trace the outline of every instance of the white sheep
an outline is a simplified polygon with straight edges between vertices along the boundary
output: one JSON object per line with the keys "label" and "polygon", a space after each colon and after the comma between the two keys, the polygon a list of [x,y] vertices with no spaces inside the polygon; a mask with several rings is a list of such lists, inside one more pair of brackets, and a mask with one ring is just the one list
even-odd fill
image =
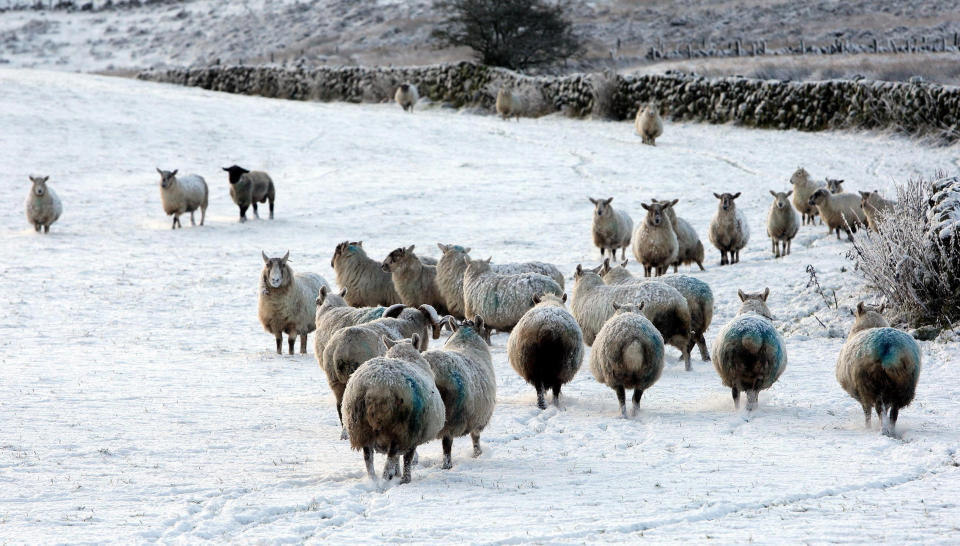
{"label": "white sheep", "polygon": [[489,422],[496,403],[496,379],[489,347],[489,331],[485,328],[482,318],[477,316],[472,320],[466,320],[458,324],[455,318],[447,316],[446,323],[454,331],[441,350],[426,351],[422,356],[432,367],[437,387],[445,405],[445,425],[438,435],[442,442],[443,458],[442,469],[452,468],[451,450],[454,438],[470,434],[473,442],[473,457],[481,456],[480,434]]}
{"label": "white sheep", "polygon": [[405,248],[401,247],[393,250],[382,263],[382,271],[391,273],[392,282],[402,302],[406,305],[415,307],[424,304],[431,305],[441,314],[447,314],[446,302],[441,294],[437,281],[437,266],[424,264],[414,252],[415,244]]}
{"label": "white sheep", "polygon": [[808,201],[811,195],[819,189],[824,187],[824,183],[814,181],[803,167],[799,167],[791,176],[790,181],[794,192],[792,201],[796,209],[802,216],[802,225],[813,224],[816,216],[819,214],[815,206],[810,205]]}
{"label": "white sheep", "polygon": [[639,304],[644,302],[643,314],[657,327],[666,343],[679,349],[687,371],[691,370],[690,356],[692,329],[691,314],[686,299],[678,290],[658,280],[626,285],[605,285],[599,274],[600,268],[592,269],[584,269],[578,264],[574,277],[574,285],[571,310],[582,330],[584,339],[587,345],[592,345],[599,331],[603,325],[614,313],[613,303],[623,304],[630,303]]}
{"label": "white sheep", "polygon": [[590,369],[597,381],[606,385],[615,390],[619,404],[621,416],[626,418],[625,389],[634,389],[632,412],[635,416],[643,392],[648,389],[659,379],[664,367],[664,345],[662,336],[650,321],[641,314],[643,303],[638,306],[632,303],[621,305],[614,302],[615,315],[604,324],[597,336],[592,349],[590,359]]}
{"label": "white sheep", "polygon": [[652,102],[638,109],[635,119],[635,127],[637,134],[641,135],[643,144],[648,144],[655,147],[655,141],[663,132],[663,122],[659,112],[659,108],[656,103]]}
{"label": "white sheep", "polygon": [[[714,298],[710,286],[705,282],[694,277],[675,274],[658,278],[657,280],[677,290],[686,300],[690,314],[691,322],[691,335],[688,349],[692,351],[694,344],[698,347],[703,361],[711,361],[704,336],[712,321],[714,306]],[[605,260],[600,272],[603,281],[608,285],[639,284],[645,282],[643,278],[636,278],[627,270],[627,260],[617,266],[611,266],[609,260]]]}
{"label": "white sheep", "polygon": [[592,226],[592,235],[594,244],[601,250],[601,260],[605,255],[605,251],[610,250],[611,258],[616,259],[616,249],[621,248],[621,258],[625,258],[626,249],[629,245],[633,230],[633,219],[624,211],[614,209],[611,204],[613,197],[605,199],[599,199],[589,198],[590,202],[594,204],[594,212]]}
{"label": "white sheep", "polygon": [[402,83],[397,89],[394,96],[396,103],[401,106],[404,111],[408,111],[412,113],[415,105],[419,99],[418,91],[416,86],[409,83]]}
{"label": "white sheep", "polygon": [[56,222],[62,213],[62,204],[58,196],[47,184],[49,176],[29,176],[32,185],[25,203],[26,216],[29,223],[39,232],[48,233],[51,225]]}
{"label": "white sheep", "polygon": [[832,194],[827,190],[822,188],[814,192],[808,200],[809,204],[816,207],[821,217],[828,227],[828,233],[836,232],[837,239],[840,239],[840,231],[842,230],[846,233],[849,240],[853,239],[852,234],[857,232],[858,227],[864,225],[866,218],[864,211],[861,205],[861,198],[850,193]]}
{"label": "white sheep", "polygon": [[314,354],[321,368],[323,352],[329,339],[341,328],[362,324],[381,318],[397,318],[406,307],[402,304],[395,304],[388,307],[376,306],[356,308],[349,306],[345,298],[348,289],[342,289],[338,295],[325,286],[320,289],[316,302],[314,346]]}
{"label": "white sheep", "polygon": [[[444,299],[449,313],[457,318],[464,318],[463,278],[469,258],[470,247],[465,247],[458,245],[437,243],[442,255],[437,265],[437,284]],[[548,263],[535,261],[517,263],[491,264],[491,270],[496,273],[505,274],[537,273],[545,275],[551,278],[562,288],[564,287],[563,275],[556,266]]]}
{"label": "white sheep", "polygon": [[720,194],[714,193],[715,197],[720,201],[717,212],[711,221],[709,229],[709,238],[711,242],[721,253],[721,260],[720,265],[727,265],[739,262],[739,253],[748,243],[750,234],[748,224],[742,213],[736,209],[735,200],[742,194],[738,192],[734,194],[726,193]]}
{"label": "white sheep", "polygon": [[735,405],[738,410],[740,391],[746,392],[747,398],[746,410],[751,411],[757,408],[759,391],[769,388],[783,373],[787,364],[786,345],[772,323],[772,315],[766,305],[770,289],[766,289],[762,294],[747,294],[737,290],[742,303],[737,316],[719,330],[712,349],[714,366],[724,385],[730,388]]}
{"label": "white sheep", "polygon": [[319,275],[312,273],[295,273],[288,264],[289,251],[281,258],[270,258],[262,251],[262,257],[265,265],[260,276],[259,286],[258,313],[259,319],[265,330],[275,336],[277,353],[282,355],[282,334],[286,333],[288,337],[289,354],[293,354],[296,337],[300,336],[301,355],[306,353],[307,335],[315,329],[316,297],[322,287],[330,288],[326,281]]}
{"label": "white sheep", "polygon": [[676,262],[679,252],[679,244],[670,219],[666,215],[666,210],[672,207],[674,202],[660,203],[640,204],[647,212],[645,219],[638,225],[633,234],[632,241],[632,251],[637,261],[644,266],[644,274],[647,278],[653,274],[660,276],[667,272],[668,267]]}
{"label": "white sheep", "polygon": [[385,452],[387,456],[383,474],[384,480],[390,480],[398,474],[399,456],[403,454],[403,473],[400,483],[409,483],[411,479],[411,467],[417,447],[434,439],[444,426],[444,404],[429,364],[423,358],[416,347],[420,343],[417,334],[410,340],[395,341],[384,337],[380,343],[390,348],[384,356],[372,359],[358,368],[343,393],[343,416],[353,450],[362,450],[368,476],[375,480],[373,455],[375,451]]}
{"label": "white sheep", "polygon": [[574,317],[565,309],[566,295],[539,294],[532,298],[533,307],[525,313],[510,334],[507,345],[507,353],[512,367],[525,381],[535,387],[537,394],[537,404],[540,409],[546,409],[545,391],[550,388],[553,393],[553,403],[558,406],[562,386],[572,380],[582,365],[583,355],[583,335]]}
{"label": "white sheep", "polygon": [[522,102],[520,97],[511,87],[506,86],[499,88],[496,98],[495,107],[496,111],[504,120],[512,117],[518,122],[522,108]]}
{"label": "white sheep", "polygon": [[867,227],[876,232],[878,223],[881,219],[892,213],[897,205],[896,201],[884,199],[877,190],[869,192],[860,191],[861,199],[861,206],[864,212]]}
{"label": "white sheep", "polygon": [[337,285],[348,290],[345,299],[351,306],[387,306],[400,303],[400,296],[396,293],[390,273],[382,270],[382,262],[369,258],[362,246],[364,242],[360,241],[349,242],[345,241],[338,244],[331,260],[331,266],[335,271]]}
{"label": "white sheep", "polygon": [[878,312],[865,308],[862,302],[858,304],[855,324],[841,350],[836,364],[836,377],[842,388],[863,406],[866,427],[871,426],[871,409],[875,410],[881,420],[882,434],[893,436],[900,409],[909,405],[914,398],[921,369],[921,357],[919,345],[911,336],[895,328],[891,328]]}
{"label": "white sheep", "polygon": [[[679,265],[689,265],[696,263],[702,272],[704,269],[703,264],[704,258],[704,247],[698,236],[696,231],[690,223],[684,219],[677,216],[675,206],[679,199],[673,199],[670,207],[664,209],[665,214],[670,220],[678,241],[678,252],[676,260],[673,264],[674,269],[674,273],[677,273]],[[668,202],[655,199],[650,199],[654,203]]]}
{"label": "white sheep", "polygon": [[799,229],[799,216],[787,200],[794,191],[782,192],[775,192],[771,190],[770,194],[775,198],[768,213],[767,226],[767,231],[772,243],[772,250],[776,258],[790,254],[791,244]]}
{"label": "white sheep", "polygon": [[469,260],[464,275],[463,287],[464,295],[464,310],[465,316],[479,315],[483,317],[486,325],[499,331],[508,331],[513,328],[525,313],[533,306],[532,297],[538,294],[554,294],[558,296],[563,295],[563,290],[552,278],[536,273],[526,273],[511,275],[496,273],[490,268],[490,258],[486,260]]}
{"label": "white sheep", "polygon": [[252,205],[254,215],[259,219],[257,204],[269,201],[269,218],[274,219],[275,189],[274,184],[268,173],[261,171],[250,171],[234,164],[233,166],[222,169],[227,172],[230,185],[230,196],[239,208],[241,224],[247,220],[245,214],[248,207]]}
{"label": "white sheep", "polygon": [[200,208],[201,214],[200,226],[204,226],[205,214],[208,204],[208,187],[205,181],[201,176],[194,174],[178,177],[177,174],[178,170],[166,171],[156,168],[161,177],[161,196],[163,209],[166,214],[173,216],[172,229],[182,226],[179,216],[189,211],[191,224],[195,226],[194,212]]}

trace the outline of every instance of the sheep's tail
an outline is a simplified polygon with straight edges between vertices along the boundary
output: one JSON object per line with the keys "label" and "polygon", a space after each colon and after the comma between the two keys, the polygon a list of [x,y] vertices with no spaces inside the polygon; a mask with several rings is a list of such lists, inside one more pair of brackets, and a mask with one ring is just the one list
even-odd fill
{"label": "sheep's tail", "polygon": [[742,348],[753,354],[758,354],[763,346],[763,338],[757,335],[745,334],[741,339]]}
{"label": "sheep's tail", "polygon": [[390,388],[376,387],[367,390],[363,398],[365,407],[364,417],[368,425],[375,430],[382,430],[397,418],[397,409],[404,405],[404,400],[394,389]]}

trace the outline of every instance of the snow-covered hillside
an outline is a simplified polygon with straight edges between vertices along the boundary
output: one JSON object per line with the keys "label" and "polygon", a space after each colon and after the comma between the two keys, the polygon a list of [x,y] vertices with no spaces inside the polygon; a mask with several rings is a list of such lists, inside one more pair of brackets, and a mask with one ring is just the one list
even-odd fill
{"label": "snow-covered hillside", "polygon": [[[867,134],[774,132],[705,125],[668,125],[656,148],[641,146],[629,123],[576,121],[554,116],[519,123],[437,109],[406,114],[394,105],[318,104],[236,96],[121,79],[0,69],[0,241],[0,542],[347,542],[596,542],[637,540],[738,542],[915,541],[946,543],[956,539],[960,518],[957,401],[960,397],[960,342],[925,342],[918,399],[900,414],[900,440],[862,429],[862,411],[835,383],[834,362],[863,286],[842,255],[848,247],[820,227],[803,227],[788,258],[773,260],[764,227],[770,189],[785,189],[790,172],[802,164],[815,176],[845,178],[847,189],[888,188],[892,180],[956,169],[957,148],[926,148],[904,139]],[[471,459],[468,440],[455,441],[453,470],[440,470],[440,442],[423,445],[411,485],[377,484],[365,478],[361,456],[341,440],[333,399],[313,355],[278,356],[255,316],[261,248],[274,255],[290,249],[293,268],[334,278],[329,263],[336,242],[361,239],[375,258],[404,243],[436,257],[436,242],[472,245],[475,257],[551,260],[570,276],[577,264],[596,265],[599,253],[590,242],[591,197],[612,196],[639,221],[641,200],[673,197],[704,240],[718,191],[739,191],[754,236],[737,265],[720,268],[717,251],[708,247],[707,271],[692,273],[711,284],[718,302],[708,342],[737,309],[736,290],[771,288],[770,304],[788,346],[789,366],[752,415],[735,411],[711,364],[697,360],[688,374],[671,348],[663,378],[644,395],[638,418],[618,420],[616,397],[584,368],[564,392],[561,409],[536,410],[534,390],[519,379],[505,358],[506,335],[492,339],[499,401],[479,459]],[[206,226],[172,231],[160,208],[157,167],[203,174],[212,189]],[[277,184],[277,218],[239,224],[222,167],[235,163],[268,170]],[[48,174],[66,209],[47,237],[35,234],[22,214],[29,173]],[[841,309],[830,309],[807,285],[806,265],[814,264],[825,291],[836,290]]]}

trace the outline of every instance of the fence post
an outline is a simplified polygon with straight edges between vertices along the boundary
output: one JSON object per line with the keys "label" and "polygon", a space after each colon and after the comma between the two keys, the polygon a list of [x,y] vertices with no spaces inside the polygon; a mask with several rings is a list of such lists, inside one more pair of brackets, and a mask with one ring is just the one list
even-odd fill
{"label": "fence post", "polygon": [[800,42],[800,53],[801,55],[805,55],[805,44],[803,39],[801,39]]}
{"label": "fence post", "polygon": [[739,57],[741,56],[741,42],[738,38],[738,40],[736,40],[736,56]]}

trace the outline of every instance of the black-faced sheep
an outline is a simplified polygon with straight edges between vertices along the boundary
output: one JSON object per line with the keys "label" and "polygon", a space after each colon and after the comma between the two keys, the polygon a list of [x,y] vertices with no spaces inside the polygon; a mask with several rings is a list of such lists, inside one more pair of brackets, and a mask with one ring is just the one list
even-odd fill
{"label": "black-faced sheep", "polygon": [[671,222],[665,211],[672,207],[675,201],[664,203],[640,204],[647,212],[645,219],[637,226],[632,238],[632,251],[637,261],[644,266],[644,274],[647,278],[653,274],[660,276],[667,272],[668,267],[676,262],[679,252],[679,244]]}
{"label": "black-faced sheep", "polygon": [[626,418],[625,389],[634,389],[632,412],[635,416],[643,392],[653,385],[659,379],[664,367],[664,346],[662,336],[650,321],[641,314],[643,303],[638,306],[632,303],[621,305],[614,303],[615,315],[604,324],[597,336],[591,352],[590,363],[591,372],[597,380],[615,390],[617,396],[622,417]]}
{"label": "black-faced sheep", "polygon": [[384,480],[390,480],[398,474],[399,456],[403,454],[403,471],[401,483],[409,483],[411,479],[411,466],[417,446],[435,439],[444,425],[444,404],[435,382],[433,372],[416,347],[419,343],[416,333],[411,340],[394,341],[385,337],[380,343],[390,348],[384,356],[371,359],[358,368],[344,391],[343,414],[352,449],[363,451],[365,466],[369,477],[376,480],[373,458],[375,451],[385,452],[387,456],[383,474]]}
{"label": "black-faced sheep", "polygon": [[62,204],[58,196],[47,184],[49,176],[38,177],[30,175],[31,187],[25,203],[26,219],[34,227],[36,232],[41,232],[48,233],[51,225],[56,222],[62,213]]}
{"label": "black-faced sheep", "polygon": [[751,411],[757,408],[759,391],[769,388],[781,375],[787,366],[787,356],[785,342],[772,324],[772,315],[766,305],[769,289],[760,294],[748,294],[738,291],[742,304],[737,316],[719,330],[713,344],[713,360],[715,368],[724,385],[731,389],[735,407],[739,408],[740,391],[746,392],[747,398],[746,410]]}
{"label": "black-faced sheep", "polygon": [[415,85],[408,83],[402,83],[397,89],[394,96],[396,103],[401,106],[404,111],[408,111],[412,113],[415,105],[419,98],[418,91]]}
{"label": "black-faced sheep", "polygon": [[205,181],[201,176],[194,174],[177,177],[178,170],[166,171],[156,168],[161,177],[161,197],[163,209],[166,214],[173,216],[172,229],[182,226],[179,218],[181,214],[190,213],[191,225],[195,225],[194,212],[199,208],[201,212],[200,226],[204,226],[205,214],[208,204],[208,187]]}
{"label": "black-faced sheep", "polygon": [[442,442],[443,458],[442,469],[452,468],[451,450],[454,438],[470,434],[473,442],[473,456],[478,457],[482,452],[480,445],[480,434],[491,418],[496,402],[496,378],[489,348],[489,331],[485,328],[482,318],[477,316],[472,320],[466,320],[458,324],[456,319],[448,316],[445,321],[454,332],[447,340],[442,350],[427,351],[422,356],[432,367],[437,387],[445,405],[445,425],[438,435]]}
{"label": "black-faced sheep", "polygon": [[382,263],[382,271],[391,273],[393,284],[402,302],[406,305],[414,307],[425,304],[433,306],[440,314],[447,314],[446,302],[441,294],[437,281],[437,267],[433,265],[426,265],[414,253],[414,244],[407,247],[400,247],[391,252]]}
{"label": "black-faced sheep", "polygon": [[601,260],[605,255],[605,251],[610,250],[611,258],[616,259],[616,249],[621,248],[621,257],[625,258],[626,249],[629,245],[633,230],[633,219],[624,211],[614,209],[611,204],[613,197],[605,199],[599,199],[589,198],[595,209],[593,217],[592,230],[593,243],[601,250]]}
{"label": "black-faced sheep", "polygon": [[659,112],[659,108],[657,104],[652,102],[640,108],[639,108],[635,118],[635,127],[636,131],[642,138],[642,143],[655,146],[655,141],[663,132],[663,122]]}
{"label": "black-faced sheep", "polygon": [[274,219],[275,189],[274,184],[268,173],[261,171],[250,171],[234,164],[233,166],[222,169],[227,172],[230,185],[230,196],[239,208],[240,214],[240,223],[247,220],[245,214],[248,207],[252,206],[254,214],[259,219],[257,204],[269,201],[269,218]]}
{"label": "black-faced sheep", "polygon": [[711,221],[709,229],[709,238],[711,242],[721,253],[720,265],[727,265],[739,262],[739,253],[748,243],[750,234],[748,223],[742,213],[736,209],[735,200],[742,194],[738,192],[734,194],[726,193],[721,194],[713,193],[719,201],[717,212]]}
{"label": "black-faced sheep", "polygon": [[562,386],[573,379],[583,362],[583,338],[581,330],[573,316],[564,307],[567,295],[544,294],[535,296],[532,300],[534,307],[525,313],[509,336],[507,347],[508,356],[512,367],[524,380],[535,387],[537,394],[537,404],[540,409],[546,409],[544,394],[547,389],[552,389],[554,404],[558,404]]}
{"label": "black-faced sheep", "polygon": [[871,425],[871,410],[875,410],[881,420],[882,434],[893,436],[900,409],[909,405],[914,398],[921,368],[921,357],[919,345],[911,336],[895,328],[891,328],[878,312],[867,308],[861,302],[858,306],[855,323],[839,354],[836,367],[836,377],[842,388],[863,406],[866,427]]}
{"label": "black-faced sheep", "polygon": [[827,190],[822,188],[813,193],[809,199],[809,204],[816,207],[821,217],[828,227],[828,233],[836,231],[837,239],[840,239],[840,231],[842,230],[846,233],[849,240],[853,239],[852,234],[857,232],[858,227],[863,225],[866,221],[865,213],[861,205],[861,199],[855,195],[847,193],[832,194]]}
{"label": "black-faced sheep", "polygon": [[485,260],[469,260],[464,275],[463,287],[464,293],[464,310],[465,316],[479,315],[483,317],[486,325],[490,328],[505,332],[513,328],[525,313],[533,306],[532,299],[536,294],[554,294],[558,296],[563,295],[563,289],[550,277],[538,273],[502,274],[492,271],[489,258]]}
{"label": "black-faced sheep", "polygon": [[[669,218],[672,225],[678,241],[678,254],[675,262],[672,264],[674,268],[674,273],[677,273],[679,265],[689,265],[696,263],[701,271],[704,271],[703,263],[705,254],[704,247],[692,225],[684,219],[677,216],[675,205],[679,200],[671,200],[672,205],[664,209],[665,214]],[[668,202],[655,199],[650,199],[654,203]]]}
{"label": "black-faced sheep", "polygon": [[802,168],[798,168],[791,176],[790,181],[794,192],[792,201],[796,209],[802,216],[802,225],[813,224],[816,216],[819,214],[815,206],[809,205],[809,199],[812,194],[819,189],[824,187],[824,183],[814,181],[806,170]]}
{"label": "black-faced sheep", "polygon": [[400,303],[400,297],[394,288],[391,274],[383,270],[382,263],[369,258],[362,246],[362,241],[349,242],[345,241],[337,245],[330,265],[335,271],[337,285],[347,290],[345,300],[352,306],[387,306]]}
{"label": "black-faced sheep", "polygon": [[796,211],[792,208],[788,199],[794,190],[786,192],[775,192],[771,190],[770,194],[775,198],[768,213],[767,231],[772,243],[772,250],[776,258],[788,255],[790,251],[792,239],[796,236],[799,228],[799,217]]}
{"label": "black-faced sheep", "polygon": [[315,329],[316,297],[322,287],[329,287],[326,281],[319,275],[312,273],[294,273],[288,263],[289,251],[281,258],[270,258],[262,251],[262,257],[265,265],[260,276],[259,287],[258,316],[265,330],[275,336],[277,353],[282,355],[282,334],[286,333],[288,337],[289,354],[293,354],[296,337],[300,336],[300,354],[306,354],[307,335]]}

